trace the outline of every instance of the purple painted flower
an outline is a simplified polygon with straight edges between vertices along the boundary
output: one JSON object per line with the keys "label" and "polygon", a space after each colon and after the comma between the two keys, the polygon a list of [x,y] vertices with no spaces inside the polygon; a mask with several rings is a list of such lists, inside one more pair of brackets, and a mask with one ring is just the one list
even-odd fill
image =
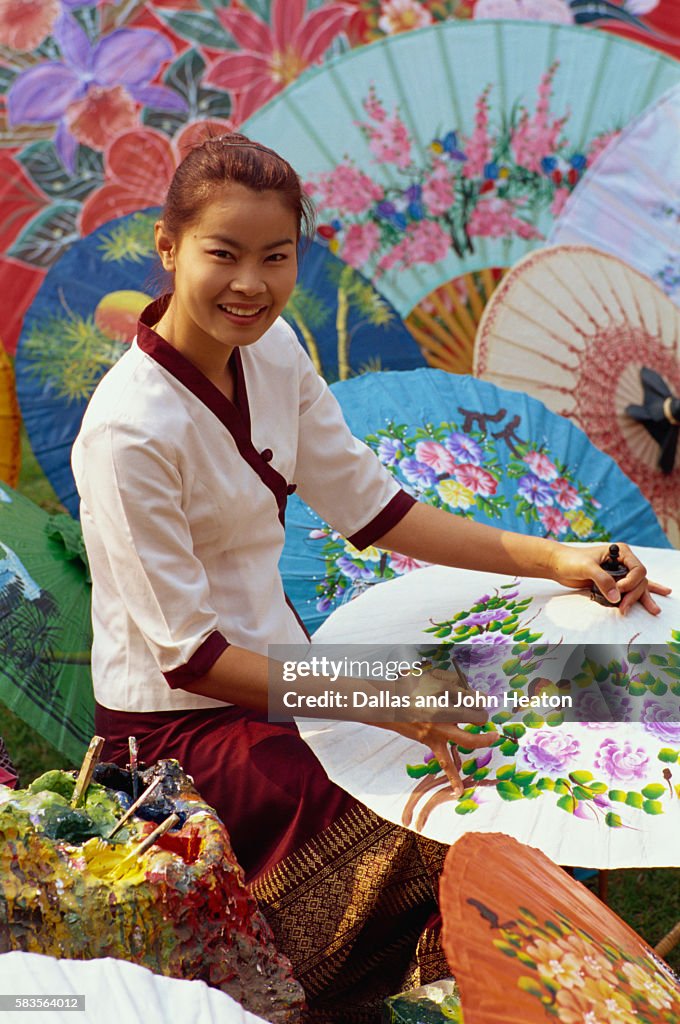
{"label": "purple painted flower", "polygon": [[[7,101],[10,126],[58,121],[54,143],[66,168],[73,171],[77,143],[81,137],[77,125],[87,124],[90,134],[96,121],[96,108],[107,110],[120,122],[129,116],[135,102],[167,111],[182,112],[187,109],[186,101],[175,91],[165,86],[150,84],[164,62],[172,58],[174,51],[170,42],[158,32],[142,28],[120,28],[106,35],[93,46],[82,28],[72,15],[64,11],[55,24],[53,35],[64,58],[60,61],[45,61],[19,74],[11,85]],[[87,103],[91,99],[94,110],[87,111]],[[106,124],[99,126],[103,137],[106,133]]]}
{"label": "purple painted flower", "polygon": [[352,559],[344,554],[337,559],[336,564],[346,576],[353,580],[370,580],[374,578],[375,574],[374,570],[365,566],[356,564]]}
{"label": "purple painted flower", "polygon": [[404,449],[404,445],[402,441],[396,439],[384,438],[380,440],[377,451],[378,457],[383,464],[388,466],[395,465],[399,460]]}
{"label": "purple painted flower", "polygon": [[551,506],[554,500],[554,496],[548,483],[541,480],[533,474],[527,474],[520,479],[518,483],[518,493],[528,502],[538,507],[544,507]]}
{"label": "purple painted flower", "polygon": [[674,744],[680,743],[680,706],[676,701],[673,705],[654,700],[647,699],[644,704],[641,717],[642,724],[645,730],[658,737],[661,741]]}
{"label": "purple painted flower", "polygon": [[525,760],[530,767],[543,771],[554,772],[562,772],[571,767],[580,750],[580,745],[577,739],[570,733],[556,729],[541,729],[536,731],[532,730],[529,740],[522,746],[522,753]]}
{"label": "purple painted flower", "polygon": [[480,444],[475,440],[467,435],[462,433],[454,432],[444,439],[444,445],[454,456],[458,461],[479,466],[483,461],[483,450]]}
{"label": "purple painted flower", "polygon": [[418,486],[422,490],[434,485],[437,481],[437,474],[430,466],[414,458],[410,457],[400,461],[400,468],[407,481]]}
{"label": "purple painted flower", "polygon": [[487,666],[493,662],[500,663],[507,658],[512,641],[506,636],[499,632],[485,633],[471,637],[468,643],[475,648],[470,652],[471,664],[475,669]]}
{"label": "purple painted flower", "polygon": [[478,612],[471,613],[457,625],[464,625],[484,627],[493,621],[502,621],[508,618],[511,613],[505,608],[499,608],[495,609],[488,609]]}
{"label": "purple painted flower", "polygon": [[620,742],[613,738],[608,738],[601,743],[595,755],[594,762],[595,767],[606,773],[610,778],[628,782],[636,781],[645,777],[649,760],[649,756],[642,747],[634,748],[632,743],[628,740]]}
{"label": "purple painted flower", "polygon": [[332,603],[330,599],[326,597],[318,599],[316,603],[316,608],[318,612],[324,613],[328,611],[331,607]]}

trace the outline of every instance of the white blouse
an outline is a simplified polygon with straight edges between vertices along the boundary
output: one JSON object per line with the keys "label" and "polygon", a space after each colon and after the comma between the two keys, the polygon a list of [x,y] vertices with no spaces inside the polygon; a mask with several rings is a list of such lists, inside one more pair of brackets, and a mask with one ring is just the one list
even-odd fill
{"label": "white blouse", "polygon": [[287,495],[295,491],[340,533],[359,548],[368,547],[395,525],[414,503],[366,446],[351,435],[337,402],[303,350],[291,328],[280,318],[254,345],[234,350],[235,398],[232,404],[204,375],[149,327],[161,317],[167,297],[145,309],[131,347],[100,382],[89,404],[72,453],[73,470],[81,501],[81,523],[91,565],[93,628],[92,672],[96,700],[109,709],[136,712],[192,709],[225,705],[180,688],[205,674],[230,643],[267,655],[268,644],[304,644],[307,633],[284,593],[278,563],[284,540],[284,518]]}

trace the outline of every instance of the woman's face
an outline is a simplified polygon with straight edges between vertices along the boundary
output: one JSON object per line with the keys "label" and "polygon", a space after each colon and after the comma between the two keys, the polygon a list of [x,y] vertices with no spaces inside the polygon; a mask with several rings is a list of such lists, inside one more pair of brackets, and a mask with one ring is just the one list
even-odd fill
{"label": "woman's face", "polygon": [[229,184],[216,192],[214,199],[204,206],[197,221],[189,225],[178,239],[168,238],[161,223],[156,226],[157,247],[165,269],[174,274],[175,289],[172,304],[172,337],[166,339],[187,352],[213,350],[216,345],[230,349],[255,343],[274,322],[285,306],[296,283],[298,226],[296,216],[278,192],[273,191],[257,192],[238,184]]}

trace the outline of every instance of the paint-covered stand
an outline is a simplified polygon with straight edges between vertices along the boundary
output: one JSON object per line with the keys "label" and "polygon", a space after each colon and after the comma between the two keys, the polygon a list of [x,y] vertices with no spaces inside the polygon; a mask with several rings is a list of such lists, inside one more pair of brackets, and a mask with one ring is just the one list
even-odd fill
{"label": "paint-covered stand", "polygon": [[[69,959],[108,957],[136,962],[168,977],[200,979],[230,995],[249,1010],[276,1024],[299,1024],[305,995],[293,977],[289,961],[274,949],[270,929],[246,887],[225,828],[213,809],[204,803],[176,761],[166,760],[139,774],[144,788],[159,776],[161,781],[145,806],[108,839],[131,799],[131,775],[111,765],[100,765],[81,805],[70,806],[76,779],[67,772],[49,771],[24,790],[13,791],[0,785],[0,953],[18,949]],[[174,812],[180,822],[142,853],[138,849],[145,837]]]}

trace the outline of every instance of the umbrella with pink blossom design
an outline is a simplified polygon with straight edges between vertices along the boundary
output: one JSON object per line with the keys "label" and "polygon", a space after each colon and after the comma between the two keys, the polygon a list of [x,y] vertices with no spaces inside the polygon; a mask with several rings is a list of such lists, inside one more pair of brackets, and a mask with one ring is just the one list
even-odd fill
{"label": "umbrella with pink blossom design", "polygon": [[463,274],[487,268],[508,266],[543,241],[560,209],[603,145],[655,98],[680,80],[680,64],[649,49],[602,33],[584,31],[573,26],[522,22],[448,21],[387,37],[380,44],[346,53],[309,72],[245,121],[244,132],[280,150],[296,167],[318,205],[325,236],[338,255],[370,278],[404,318],[437,287]]}
{"label": "umbrella with pink blossom design", "polygon": [[[500,737],[489,748],[451,747],[465,788],[456,799],[438,761],[421,744],[368,724],[345,721],[298,720],[298,727],[331,778],[383,817],[448,845],[468,831],[503,832],[542,850],[557,863],[596,868],[670,866],[680,864],[677,840],[680,818],[680,553],[641,547],[637,550],[650,575],[674,587],[674,594],[661,600],[662,614],[652,618],[639,604],[626,615],[590,599],[589,592],[566,590],[552,581],[429,566],[373,588],[336,610],[313,635],[312,653],[345,660],[345,674],[366,677],[366,664],[389,666],[389,660],[449,667],[452,655],[465,667],[475,703],[463,706],[487,710],[488,722],[464,725],[469,733],[496,730]],[[412,722],[423,718],[431,705],[411,697],[405,712]],[[365,721],[384,721],[391,716],[353,698]],[[407,681],[375,682],[373,686],[399,696]]]}
{"label": "umbrella with pink blossom design", "polygon": [[[648,502],[609,456],[598,450],[581,430],[534,399],[467,376],[426,368],[411,371],[371,373],[332,385],[353,433],[367,443],[401,486],[419,500],[475,520],[526,533],[569,541],[617,540],[660,547],[670,546]],[[418,567],[412,560],[371,547],[359,552],[297,497],[291,498],[286,515],[286,542],[280,566],[287,591],[310,630],[316,628],[333,609],[372,584],[384,582]]]}

